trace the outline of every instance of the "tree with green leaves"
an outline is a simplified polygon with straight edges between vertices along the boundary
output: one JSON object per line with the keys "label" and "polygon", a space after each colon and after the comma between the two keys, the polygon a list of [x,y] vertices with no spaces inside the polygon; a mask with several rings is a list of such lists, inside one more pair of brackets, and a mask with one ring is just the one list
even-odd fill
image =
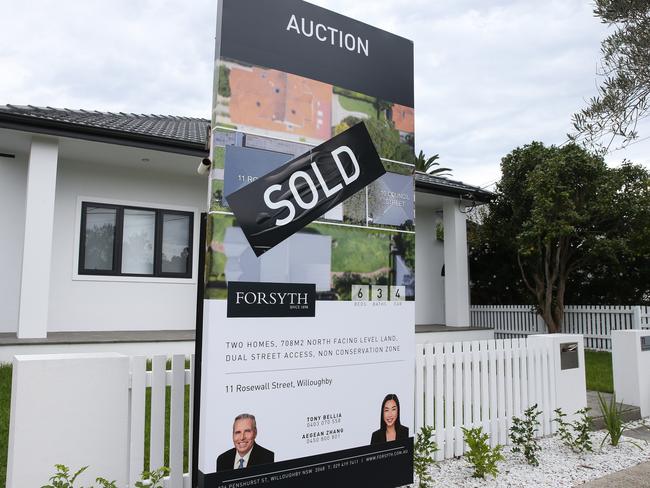
{"label": "tree with green leaves", "polygon": [[415,169],[426,174],[436,176],[449,176],[452,169],[444,167],[440,167],[440,163],[436,160],[438,160],[440,155],[436,154],[427,158],[424,154],[421,149],[418,155],[415,160]]}
{"label": "tree with green leaves", "polygon": [[637,126],[638,122],[650,114],[649,96],[650,92],[650,2],[646,0],[595,0],[594,14],[604,23],[614,28],[614,32],[601,42],[602,66],[600,74],[603,79],[597,95],[589,100],[588,106],[573,116],[574,133],[569,137],[585,140],[588,144],[600,146],[606,151],[616,139],[621,139],[624,146],[638,137]]}
{"label": "tree with green leaves", "polygon": [[[513,279],[510,286],[525,290],[547,325],[549,332],[561,332],[566,298],[576,293],[568,288],[589,286],[586,269],[608,277],[610,285],[631,278],[613,271],[634,261],[637,271],[630,267],[632,277],[642,276],[650,262],[650,174],[643,167],[625,164],[619,168],[608,168],[602,158],[575,144],[545,147],[542,143],[534,142],[511,152],[501,160],[502,177],[496,188],[496,197],[489,205],[482,223],[472,231],[471,267],[474,273],[474,258],[479,257],[486,268],[483,273],[496,278],[501,269],[518,269],[520,285]],[[650,293],[650,282],[639,283],[635,298],[640,301]]]}
{"label": "tree with green leaves", "polygon": [[[363,120],[380,157],[397,161],[410,163],[414,163],[415,157],[412,148],[407,144],[401,141],[399,133],[395,128],[393,122],[384,118],[380,119],[369,118]],[[363,119],[352,116],[348,116],[335,127],[335,135],[355,125]]]}

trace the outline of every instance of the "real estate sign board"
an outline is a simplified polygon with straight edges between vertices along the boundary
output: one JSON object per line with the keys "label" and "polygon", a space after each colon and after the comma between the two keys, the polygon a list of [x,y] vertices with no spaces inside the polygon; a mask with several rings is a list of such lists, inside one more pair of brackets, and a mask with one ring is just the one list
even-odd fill
{"label": "real estate sign board", "polygon": [[[413,168],[413,46],[410,41],[300,0],[219,0],[218,7],[213,108],[209,215],[207,223],[203,320],[196,337],[200,376],[195,400],[199,406],[194,435],[195,478],[198,486],[231,488],[260,485],[274,487],[401,486],[412,482],[414,403],[414,201]],[[263,204],[265,193],[276,207],[266,212]],[[368,152],[363,138],[372,142]]]}

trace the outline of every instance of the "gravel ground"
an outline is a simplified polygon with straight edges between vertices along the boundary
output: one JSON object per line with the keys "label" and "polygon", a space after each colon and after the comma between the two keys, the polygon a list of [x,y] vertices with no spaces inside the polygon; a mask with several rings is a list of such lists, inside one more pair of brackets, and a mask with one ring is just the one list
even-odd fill
{"label": "gravel ground", "polygon": [[[499,474],[496,479],[488,476],[485,480],[478,480],[471,477],[473,471],[468,462],[463,458],[447,460],[433,465],[430,471],[433,479],[432,487],[559,487],[569,487],[578,486],[586,482],[635,465],[641,462],[650,460],[650,444],[636,439],[626,438],[621,439],[635,442],[639,447],[629,442],[622,442],[616,447],[610,446],[606,441],[601,449],[600,444],[605,435],[605,431],[596,431],[592,436],[593,453],[576,454],[562,444],[557,436],[541,439],[539,443],[542,449],[538,457],[540,465],[536,467],[529,466],[522,455],[512,453],[509,446],[502,451],[506,459],[498,464]],[[631,429],[640,426],[642,422],[634,422],[627,427]]]}

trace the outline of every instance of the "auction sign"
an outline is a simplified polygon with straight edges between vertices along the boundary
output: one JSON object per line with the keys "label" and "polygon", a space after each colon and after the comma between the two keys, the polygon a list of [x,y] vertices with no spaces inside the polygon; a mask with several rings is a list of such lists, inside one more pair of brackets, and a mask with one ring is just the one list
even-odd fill
{"label": "auction sign", "polygon": [[210,204],[207,222],[202,314],[197,329],[197,380],[193,445],[193,477],[198,487],[231,488],[254,486],[327,488],[334,486],[398,487],[413,482],[414,368],[414,269],[415,241],[413,165],[414,126],[413,42],[300,0],[218,0],[211,152]]}

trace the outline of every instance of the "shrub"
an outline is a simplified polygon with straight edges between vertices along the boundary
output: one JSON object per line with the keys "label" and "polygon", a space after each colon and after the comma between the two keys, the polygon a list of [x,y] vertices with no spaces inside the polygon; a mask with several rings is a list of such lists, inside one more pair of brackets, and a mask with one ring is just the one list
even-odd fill
{"label": "shrub", "polygon": [[482,427],[468,429],[463,427],[464,439],[469,449],[465,454],[465,456],[474,469],[473,477],[484,479],[486,474],[490,474],[494,477],[498,476],[497,462],[505,459],[501,453],[503,446],[497,444],[494,448],[490,448],[487,442],[489,438],[488,434],[482,432]]}
{"label": "shrub", "polygon": [[162,479],[169,474],[169,469],[166,467],[162,467],[152,472],[147,471],[143,472],[141,476],[142,480],[135,483],[135,488],[163,488],[164,484]]}
{"label": "shrub", "polygon": [[432,456],[438,449],[437,444],[431,439],[433,434],[433,427],[429,426],[423,426],[417,435],[414,447],[414,470],[419,482],[419,488],[427,488],[432,480],[428,470],[429,466],[434,462]]}
{"label": "shrub", "polygon": [[[86,470],[89,466],[84,466],[72,474],[66,465],[60,464],[55,464],[56,472],[53,476],[49,478],[50,484],[42,486],[41,488],[75,488],[74,484],[78,476]],[[163,478],[170,473],[168,467],[162,467],[152,472],[146,471],[142,473],[141,480],[135,483],[135,488],[163,488]],[[97,477],[95,481],[99,484],[99,488],[118,488],[115,480],[111,481],[101,477]]]}
{"label": "shrub", "polygon": [[[83,473],[89,466],[85,466],[72,473],[68,467],[62,464],[55,464],[56,472],[53,476],[49,478],[50,484],[42,486],[41,488],[74,488],[74,483],[79,475]],[[100,477],[95,480],[100,484],[101,488],[117,488],[114,481],[109,481]]]}
{"label": "shrub", "polygon": [[566,416],[560,408],[555,409],[556,417],[554,421],[558,423],[558,434],[562,442],[575,453],[590,452],[592,451],[591,431],[593,422],[592,418],[589,414],[590,408],[584,408],[574,412],[580,417],[573,422],[567,422],[564,420]]}
{"label": "shrub", "polygon": [[540,422],[536,419],[543,413],[537,409],[537,403],[524,411],[524,418],[513,417],[512,421],[513,423],[510,430],[510,438],[513,444],[512,452],[517,453],[522,453],[530,465],[535,466],[539,466],[539,462],[537,458],[537,454],[541,449],[535,437],[536,432]]}

